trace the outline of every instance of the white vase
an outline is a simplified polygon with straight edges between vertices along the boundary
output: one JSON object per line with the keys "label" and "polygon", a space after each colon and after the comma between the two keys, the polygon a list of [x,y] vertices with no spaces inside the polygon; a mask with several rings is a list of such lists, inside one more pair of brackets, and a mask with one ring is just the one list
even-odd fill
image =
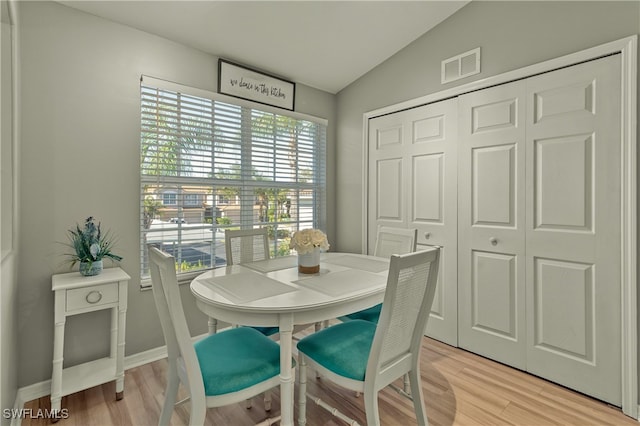
{"label": "white vase", "polygon": [[300,273],[311,274],[318,273],[320,268],[320,248],[316,247],[310,252],[302,254],[298,254],[298,270]]}

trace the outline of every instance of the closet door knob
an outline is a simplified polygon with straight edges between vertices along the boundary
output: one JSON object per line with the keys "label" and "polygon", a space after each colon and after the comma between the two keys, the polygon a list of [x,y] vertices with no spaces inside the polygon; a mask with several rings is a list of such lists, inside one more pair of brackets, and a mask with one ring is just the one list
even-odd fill
{"label": "closet door knob", "polygon": [[497,238],[493,237],[489,238],[489,243],[490,241],[491,245],[495,246],[499,243],[498,242]]}
{"label": "closet door knob", "polygon": [[430,239],[431,235],[431,233],[429,232],[425,232],[424,234],[424,238],[426,239]]}

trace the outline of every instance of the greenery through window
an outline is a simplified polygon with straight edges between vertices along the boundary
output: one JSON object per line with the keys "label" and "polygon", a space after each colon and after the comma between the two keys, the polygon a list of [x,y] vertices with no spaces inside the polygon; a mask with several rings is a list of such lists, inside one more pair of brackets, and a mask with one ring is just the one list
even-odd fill
{"label": "greenery through window", "polygon": [[272,256],[288,255],[290,236],[297,230],[311,227],[324,229],[326,188],[325,165],[326,124],[323,120],[288,112],[173,84],[167,85],[145,76],[141,85],[141,264],[142,278],[148,277],[147,244],[151,244],[175,256],[177,273],[183,274],[225,265],[224,230],[268,227]]}

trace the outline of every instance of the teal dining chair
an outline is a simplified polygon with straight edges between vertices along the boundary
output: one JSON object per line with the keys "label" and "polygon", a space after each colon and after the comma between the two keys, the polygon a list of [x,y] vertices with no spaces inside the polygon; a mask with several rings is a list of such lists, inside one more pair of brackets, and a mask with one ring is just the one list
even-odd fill
{"label": "teal dining chair", "polygon": [[[393,254],[404,254],[414,252],[417,246],[417,229],[412,229],[383,226],[378,226],[377,235],[374,251],[374,256],[388,258]],[[377,323],[383,305],[379,304],[370,308],[337,318],[342,321],[347,321],[359,319]]]}
{"label": "teal dining chair", "polygon": [[[385,226],[379,226],[377,232],[376,242],[374,250],[374,256],[388,258],[393,254],[404,254],[416,251],[417,245],[417,228],[401,228]],[[382,303],[372,307],[352,313],[346,315],[338,318],[341,321],[362,320],[377,323],[382,309]],[[405,377],[405,392],[410,393],[408,377]]]}
{"label": "teal dining chair", "polygon": [[[264,260],[268,260],[270,257],[268,236],[268,232],[267,228],[255,228],[244,230],[225,230],[225,247],[226,261],[227,265],[239,264]],[[252,327],[267,336],[273,336],[280,332],[278,327]]]}
{"label": "teal dining chair", "polygon": [[[367,425],[380,425],[378,406],[378,391],[387,386],[392,386],[400,393],[412,399],[418,425],[427,425],[428,421],[423,398],[419,364],[421,343],[435,293],[439,263],[440,248],[434,248],[429,250],[391,256],[389,273],[379,321],[375,323],[363,320],[355,320],[339,323],[301,339],[298,343],[299,425],[306,425],[307,377],[307,365],[319,373],[323,378],[343,387],[363,394]],[[348,423],[355,424],[353,420],[318,398],[309,395],[317,404]],[[409,376],[411,391],[410,395],[392,383],[405,375]]]}
{"label": "teal dining chair", "polygon": [[189,425],[200,425],[204,423],[207,408],[217,407],[244,401],[279,385],[280,363],[280,349],[278,343],[249,327],[233,328],[208,336],[203,339],[193,343],[186,321],[176,275],[174,257],[148,245],[152,287],[155,302],[166,343],[168,356],[167,384],[164,401],[158,425],[168,425],[175,405],[179,386],[181,382],[188,392],[191,405]]}

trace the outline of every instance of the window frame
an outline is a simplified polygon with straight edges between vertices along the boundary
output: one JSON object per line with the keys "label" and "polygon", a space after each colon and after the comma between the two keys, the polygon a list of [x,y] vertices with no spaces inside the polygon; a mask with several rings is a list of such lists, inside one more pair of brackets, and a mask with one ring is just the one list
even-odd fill
{"label": "window frame", "polygon": [[[311,201],[312,218],[304,220],[299,217],[286,223],[297,225],[291,232],[311,226],[326,231],[326,141],[328,120],[236,98],[146,76],[142,76],[140,83],[141,133],[141,161],[140,165],[141,187],[140,229],[141,259],[141,286],[149,286],[148,257],[146,251],[147,235],[151,234],[145,211],[145,188],[157,180],[156,195],[160,194],[161,206],[176,209],[172,214],[172,231],[177,232],[180,250],[185,243],[180,237],[186,230],[186,223],[191,224],[191,219],[184,221],[187,211],[201,206],[206,216],[207,208],[210,204],[209,223],[202,222],[199,227],[202,231],[211,230],[214,234],[211,245],[216,246],[216,231],[229,227],[217,224],[218,200],[224,198],[228,203],[220,206],[240,206],[241,221],[235,225],[243,229],[259,226],[270,226],[269,217],[260,216],[262,220],[255,219],[255,206],[259,198],[255,191],[262,187],[271,188],[274,193],[293,190],[298,198],[293,202],[288,198],[282,210],[289,210],[291,205],[299,200]],[[241,179],[219,179],[212,165],[208,179],[191,179],[202,182],[202,188],[211,188],[210,192],[189,192],[197,188],[185,178],[165,176],[156,179],[145,173],[145,158],[142,153],[145,140],[144,87],[178,93],[240,108],[243,122],[241,136]],[[305,154],[311,159],[313,172],[312,183],[302,183],[298,175],[295,181],[278,181],[275,170],[272,180],[260,180],[246,176],[248,169],[253,175],[252,151],[259,151],[260,135],[245,134],[255,125],[256,116],[258,121],[262,115],[273,118],[274,122],[281,117],[299,122],[309,122],[314,127],[313,152]],[[211,260],[211,266],[192,271],[178,271],[178,281],[190,281],[195,275],[219,266]],[[215,152],[222,137],[216,135],[216,121],[212,119],[210,149]],[[219,193],[222,184],[232,187],[244,188],[237,195]],[[264,151],[259,155],[275,163],[278,154],[283,155],[276,146],[271,157]],[[277,255],[279,227],[283,223],[276,220],[274,227],[275,240],[273,248]],[[165,194],[174,193],[177,199],[176,204],[164,205]],[[189,203],[189,197],[199,199],[202,203]],[[267,135],[266,140],[274,139],[273,145],[277,145],[276,137]],[[295,152],[297,157],[300,147],[296,138]],[[277,210],[282,206],[278,203],[272,210]],[[311,192],[311,197],[305,196],[307,191]],[[267,213],[271,208],[267,202]],[[175,110],[179,116],[181,110]],[[212,253],[212,259],[217,257]]]}
{"label": "window frame", "polygon": [[[161,193],[162,197],[162,205],[165,206],[177,206],[178,204],[178,195],[176,191],[164,191]],[[166,202],[169,201],[171,202]]]}

